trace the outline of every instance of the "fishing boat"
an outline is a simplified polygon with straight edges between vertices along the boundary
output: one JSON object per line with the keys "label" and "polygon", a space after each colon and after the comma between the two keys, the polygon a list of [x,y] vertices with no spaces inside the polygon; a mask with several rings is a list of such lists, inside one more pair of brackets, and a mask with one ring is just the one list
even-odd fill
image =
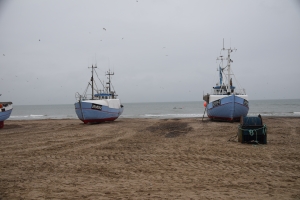
{"label": "fishing boat", "polygon": [[[227,58],[221,55],[216,59],[221,62],[218,68],[219,74],[219,83],[217,83],[215,87],[213,87],[210,94],[203,95],[204,105],[207,112],[207,116],[213,120],[228,121],[239,121],[242,116],[247,116],[249,108],[248,96],[245,89],[241,88],[242,87],[237,88],[233,85],[232,81],[232,77],[235,77],[233,72],[231,68],[231,64],[233,61],[230,56],[232,52],[238,50],[234,48],[224,49],[224,39],[223,41],[223,47],[220,52],[227,51]],[[223,65],[223,61],[227,61],[227,63],[225,67]],[[223,74],[226,80],[223,83]]]}
{"label": "fishing boat", "polygon": [[[98,123],[108,121],[113,121],[117,119],[122,113],[124,108],[120,101],[117,97],[118,97],[111,82],[111,76],[115,74],[109,70],[105,75],[109,76],[108,77],[108,81],[106,85],[100,80],[96,71],[97,66],[92,65],[91,70],[92,68],[92,76],[84,93],[81,95],[77,92],[75,95],[76,101],[75,106],[75,110],[78,118],[86,124],[89,123]],[[103,89],[99,90],[95,81],[94,80],[94,74],[95,72],[99,80],[103,87]],[[88,94],[89,88],[91,86],[91,94]]]}
{"label": "fishing boat", "polygon": [[[12,102],[0,102],[0,128],[3,128],[4,126],[4,121],[9,118],[13,109],[12,104]],[[0,95],[1,97],[1,93]]]}

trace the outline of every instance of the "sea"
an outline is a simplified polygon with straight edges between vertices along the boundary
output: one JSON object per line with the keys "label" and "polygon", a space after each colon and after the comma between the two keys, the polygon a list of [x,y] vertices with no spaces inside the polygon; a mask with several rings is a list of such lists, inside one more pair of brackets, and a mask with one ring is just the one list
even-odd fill
{"label": "sea", "polygon": [[[155,118],[159,119],[178,118],[196,118],[207,117],[204,113],[205,109],[203,105],[203,101],[195,101],[191,102],[162,102],[140,103],[123,103],[124,107],[124,111],[120,118]],[[60,105],[13,105],[13,110],[9,120],[26,120],[49,119],[77,119],[74,104],[64,104]],[[259,114],[262,116],[294,117],[300,117],[300,99],[284,99],[279,100],[249,100],[249,109],[248,116],[258,116]]]}

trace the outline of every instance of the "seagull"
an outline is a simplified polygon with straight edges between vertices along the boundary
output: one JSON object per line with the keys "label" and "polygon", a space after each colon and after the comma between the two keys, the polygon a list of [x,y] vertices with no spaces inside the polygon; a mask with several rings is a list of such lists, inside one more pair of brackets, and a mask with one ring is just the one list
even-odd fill
{"label": "seagull", "polygon": [[40,42],[40,39],[39,40]]}
{"label": "seagull", "polygon": [[106,29],[104,28],[102,29],[106,31]]}
{"label": "seagull", "polygon": [[5,56],[5,54],[2,55]]}

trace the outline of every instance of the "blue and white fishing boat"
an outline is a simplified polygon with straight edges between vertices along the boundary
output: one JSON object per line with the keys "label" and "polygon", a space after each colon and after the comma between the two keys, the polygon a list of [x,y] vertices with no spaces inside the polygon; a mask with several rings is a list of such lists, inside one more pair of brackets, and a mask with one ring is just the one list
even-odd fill
{"label": "blue and white fishing boat", "polygon": [[[117,119],[122,113],[124,108],[117,96],[116,92],[112,90],[113,87],[111,83],[111,76],[115,74],[109,70],[106,74],[108,77],[108,81],[106,86],[99,78],[99,80],[103,86],[103,90],[98,90],[97,86],[94,80],[94,71],[97,75],[97,73],[94,69],[98,66],[92,66],[92,76],[90,81],[83,95],[78,94],[77,92],[75,96],[77,101],[75,104],[75,110],[77,115],[79,119],[85,123],[98,123],[106,121],[113,121]],[[87,94],[89,86],[91,86],[92,92],[91,94]]]}
{"label": "blue and white fishing boat", "polygon": [[[232,75],[234,75],[231,69],[231,63],[233,62],[229,55],[236,50],[231,48],[227,49],[224,48],[224,40],[223,43],[223,48],[220,50],[229,52],[227,58],[226,58],[221,55],[216,59],[221,61],[218,69],[220,78],[219,83],[218,82],[214,88],[213,86],[212,92],[203,96],[204,104],[206,108],[208,117],[213,120],[230,121],[239,121],[241,116],[247,116],[249,108],[248,96],[246,93],[245,89],[241,88],[237,89],[236,87],[232,85]],[[227,65],[223,68],[223,60],[227,60]],[[225,84],[223,81],[223,73],[225,76]]]}
{"label": "blue and white fishing boat", "polygon": [[[13,109],[12,104],[12,102],[0,102],[0,128],[3,128],[4,126],[4,121],[9,118]],[[1,97],[1,93],[0,95]]]}

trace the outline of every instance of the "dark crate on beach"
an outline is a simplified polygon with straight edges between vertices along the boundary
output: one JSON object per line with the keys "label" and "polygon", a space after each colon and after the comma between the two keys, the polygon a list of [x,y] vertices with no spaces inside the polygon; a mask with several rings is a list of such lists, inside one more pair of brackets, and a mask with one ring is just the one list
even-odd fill
{"label": "dark crate on beach", "polygon": [[238,128],[238,141],[242,143],[255,142],[262,144],[267,144],[267,130],[265,125],[263,124],[261,116],[260,115],[257,117],[241,117],[240,124]]}

